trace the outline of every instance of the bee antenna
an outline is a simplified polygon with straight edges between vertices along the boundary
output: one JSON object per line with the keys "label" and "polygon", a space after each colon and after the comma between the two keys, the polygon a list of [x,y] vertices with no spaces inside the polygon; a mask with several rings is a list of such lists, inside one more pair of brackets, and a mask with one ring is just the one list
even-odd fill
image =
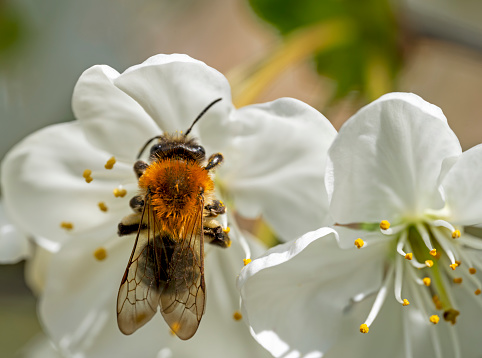
{"label": "bee antenna", "polygon": [[162,135],[158,135],[148,140],[142,148],[139,153],[137,157],[138,160],[147,147],[153,140],[158,139],[162,137]]}
{"label": "bee antenna", "polygon": [[187,136],[190,132],[195,124],[213,105],[222,100],[222,98],[218,98],[209,104],[197,117],[189,128],[184,134],[184,136]]}

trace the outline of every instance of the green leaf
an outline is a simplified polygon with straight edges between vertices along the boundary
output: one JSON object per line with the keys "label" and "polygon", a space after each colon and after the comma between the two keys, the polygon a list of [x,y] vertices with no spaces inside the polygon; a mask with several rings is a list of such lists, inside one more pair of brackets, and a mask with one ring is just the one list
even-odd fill
{"label": "green leaf", "polygon": [[381,69],[386,75],[391,86],[396,74],[401,65],[399,43],[399,30],[388,0],[258,0],[249,0],[251,6],[258,16],[278,29],[281,35],[285,37],[297,30],[336,19],[345,19],[349,21],[355,30],[354,35],[336,47],[313,54],[318,73],[334,80],[337,85],[335,98],[345,97],[350,91],[357,91],[366,97],[370,97],[373,92],[372,73],[373,69],[384,64]]}

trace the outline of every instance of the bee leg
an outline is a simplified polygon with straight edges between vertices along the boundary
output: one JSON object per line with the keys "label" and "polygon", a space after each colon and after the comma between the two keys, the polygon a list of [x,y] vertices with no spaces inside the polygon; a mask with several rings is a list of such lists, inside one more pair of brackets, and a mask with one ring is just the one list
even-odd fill
{"label": "bee leg", "polygon": [[137,178],[140,178],[149,165],[146,162],[139,160],[137,161],[136,161],[133,167],[134,171],[137,176]]}
{"label": "bee leg", "polygon": [[146,224],[142,224],[140,223],[141,215],[140,213],[135,213],[127,216],[123,218],[121,222],[118,225],[118,234],[119,236],[123,236],[135,233],[137,233],[139,229],[139,225],[141,230],[147,228]]}
{"label": "bee leg", "polygon": [[226,208],[224,204],[221,201],[217,200],[213,200],[211,204],[206,205],[204,208],[207,212],[206,214],[205,212],[205,216],[210,217],[215,217],[218,215],[227,213],[226,212]]}
{"label": "bee leg", "polygon": [[203,228],[204,237],[208,243],[224,248],[231,246],[231,241],[228,235],[219,224],[216,220],[207,220]]}
{"label": "bee leg", "polygon": [[144,205],[144,199],[141,195],[137,195],[137,196],[132,197],[129,203],[130,207],[132,208],[134,212],[139,213],[141,213],[143,209]]}
{"label": "bee leg", "polygon": [[214,168],[222,163],[224,159],[222,154],[220,153],[216,153],[212,155],[211,155],[208,160],[208,164],[203,169],[210,170]]}

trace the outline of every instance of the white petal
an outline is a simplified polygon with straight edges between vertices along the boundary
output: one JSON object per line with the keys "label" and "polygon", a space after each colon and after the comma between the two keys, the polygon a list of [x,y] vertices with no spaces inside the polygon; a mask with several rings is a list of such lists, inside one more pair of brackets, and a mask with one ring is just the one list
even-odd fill
{"label": "white petal", "polygon": [[362,109],[346,122],[330,150],[327,178],[327,187],[331,203],[330,207],[335,221],[342,223],[359,222],[376,222],[382,220],[397,221],[403,215],[410,216],[422,214],[424,209],[438,209],[443,205],[438,188],[437,181],[444,159],[461,153],[460,145],[454,133],[448,126],[441,110],[413,94],[395,93],[382,97]]}
{"label": "white petal", "polygon": [[463,225],[470,225],[477,224],[482,222],[482,145],[479,145],[464,152],[457,160],[445,176],[442,182],[442,186],[446,197],[446,205],[449,212],[450,219],[454,224]]}
{"label": "white petal", "polygon": [[152,57],[142,64],[132,67],[127,70],[114,81],[115,85],[138,102],[163,131],[167,132],[186,131],[201,112],[211,103],[218,98],[222,98],[221,102],[216,104],[204,115],[202,120],[195,126],[192,133],[201,137],[203,146],[207,142],[216,147],[226,139],[219,135],[211,136],[213,130],[216,134],[218,127],[226,124],[233,108],[231,101],[230,87],[225,77],[219,72],[200,61],[195,60],[185,55],[158,55]]}
{"label": "white petal", "polygon": [[273,248],[260,258],[253,261],[241,272],[238,283],[243,301],[243,307],[255,338],[276,357],[285,356],[304,356],[310,354],[318,357],[327,352],[336,341],[343,323],[347,320],[354,321],[353,331],[357,333],[359,325],[365,320],[370,306],[363,305],[364,318],[358,314],[353,318],[354,307],[353,300],[359,294],[371,295],[376,292],[381,284],[386,245],[375,245],[368,249],[343,250],[338,247],[332,229],[324,228],[307,234],[296,240]]}
{"label": "white petal", "polygon": [[85,71],[79,79],[74,90],[72,102],[74,114],[80,122],[87,138],[94,146],[116,156],[118,160],[133,162],[137,156],[138,152],[147,140],[156,135],[160,134],[161,130],[144,110],[139,103],[114,85],[114,81],[120,74],[108,66],[103,65],[93,67]]}
{"label": "white petal", "polygon": [[[69,356],[104,357],[112,356],[127,357],[131,356],[156,357],[160,349],[160,356],[185,357],[232,357],[239,358],[268,356],[266,351],[252,338],[244,322],[233,320],[233,313],[239,309],[239,296],[235,286],[235,279],[243,264],[243,251],[235,240],[229,249],[210,248],[206,254],[207,309],[198,331],[194,337],[188,341],[182,341],[170,334],[170,329],[159,314],[137,332],[130,336],[122,336],[116,324],[115,307],[118,288],[133,245],[133,237],[113,238],[104,243],[100,239],[109,233],[99,232],[97,236],[78,237],[64,245],[52,261],[48,283],[41,302],[40,311],[43,323],[58,346]],[[93,259],[92,252],[101,245],[109,247],[106,260],[99,262]]]}
{"label": "white petal", "polygon": [[42,333],[38,335],[28,342],[26,346],[21,349],[15,356],[17,358],[61,358],[62,356],[55,347],[51,341]]}
{"label": "white petal", "polygon": [[21,233],[9,220],[5,211],[3,201],[0,201],[0,263],[4,264],[15,263],[27,258],[31,255],[29,242],[27,236]]}
{"label": "white petal", "polygon": [[293,239],[310,230],[333,223],[328,213],[328,205],[326,191],[324,185],[324,171],[328,149],[337,133],[328,120],[320,113],[304,103],[293,99],[284,98],[269,103],[244,107],[236,112],[236,123],[239,127],[238,134],[224,151],[225,163],[218,171],[218,177],[222,186],[234,199],[236,208],[242,215],[252,218],[262,214],[277,233],[285,240]]}
{"label": "white petal", "polygon": [[[111,155],[96,149],[87,142],[78,123],[74,122],[65,124],[50,126],[28,137],[14,147],[7,155],[2,164],[2,182],[5,205],[14,224],[26,232],[36,236],[42,236],[54,241],[62,241],[76,233],[90,230],[109,223],[118,222],[128,211],[128,200],[137,189],[137,182],[130,163],[117,162],[112,170],[105,170],[104,165]],[[115,198],[112,191],[121,184],[128,191],[124,198]],[[91,169],[94,181],[87,184],[82,175],[85,169]],[[69,232],[60,227],[62,221],[72,222],[75,228]],[[102,201],[106,203],[109,212],[101,212],[97,204]]]}

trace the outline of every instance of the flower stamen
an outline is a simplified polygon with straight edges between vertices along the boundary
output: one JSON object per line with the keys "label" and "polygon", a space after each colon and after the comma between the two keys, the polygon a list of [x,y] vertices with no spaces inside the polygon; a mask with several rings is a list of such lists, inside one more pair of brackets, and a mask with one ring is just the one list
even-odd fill
{"label": "flower stamen", "polygon": [[99,261],[103,261],[107,256],[107,252],[105,248],[104,247],[100,247],[96,249],[93,254],[94,258],[98,260]]}
{"label": "flower stamen", "polygon": [[424,285],[428,287],[431,285],[431,278],[429,277],[424,277],[422,280]]}
{"label": "flower stamen", "polygon": [[73,223],[71,222],[62,221],[60,224],[60,227],[68,231],[72,230],[74,227]]}
{"label": "flower stamen", "polygon": [[359,249],[363,247],[364,245],[364,241],[360,238],[359,238],[355,240],[354,245]]}
{"label": "flower stamen", "polygon": [[104,202],[99,202],[98,205],[99,209],[104,212],[107,212],[108,210],[108,208]]}
{"label": "flower stamen", "polygon": [[386,220],[382,220],[379,225],[381,230],[388,230],[390,227],[390,222]]}
{"label": "flower stamen", "polygon": [[429,321],[434,324],[438,324],[438,323],[440,319],[438,315],[433,315],[429,317]]}
{"label": "flower stamen", "polygon": [[94,179],[91,176],[92,172],[93,171],[89,169],[85,169],[83,173],[83,177],[87,183],[89,183]]}
{"label": "flower stamen", "polygon": [[116,160],[114,156],[112,156],[106,163],[104,166],[106,170],[107,168],[108,170],[113,169],[114,165],[116,162]]}

